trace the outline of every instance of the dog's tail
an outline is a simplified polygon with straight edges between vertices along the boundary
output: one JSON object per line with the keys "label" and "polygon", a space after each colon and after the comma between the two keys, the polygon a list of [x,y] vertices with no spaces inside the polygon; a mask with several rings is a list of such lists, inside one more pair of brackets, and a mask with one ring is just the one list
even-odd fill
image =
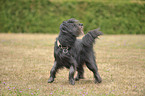
{"label": "dog's tail", "polygon": [[94,42],[95,42],[95,38],[99,38],[97,37],[104,34],[100,31],[99,30],[100,28],[97,29],[95,29],[88,32],[82,39],[82,44],[87,47],[92,47]]}

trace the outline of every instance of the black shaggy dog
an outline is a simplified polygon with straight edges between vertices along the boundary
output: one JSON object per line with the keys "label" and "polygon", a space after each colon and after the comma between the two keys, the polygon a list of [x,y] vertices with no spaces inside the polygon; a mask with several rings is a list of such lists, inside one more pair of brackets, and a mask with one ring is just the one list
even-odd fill
{"label": "black shaggy dog", "polygon": [[[84,71],[83,66],[85,63],[87,67],[93,72],[95,80],[95,82],[101,83],[102,80],[98,72],[98,68],[97,67],[93,50],[93,43],[95,40],[96,37],[97,39],[99,35],[103,35],[102,34],[99,30],[100,29],[95,29],[91,31],[88,32],[82,39],[82,40],[75,38],[78,37],[82,32],[83,34],[83,24],[81,23],[79,23],[79,21],[74,19],[70,19],[68,20],[63,22],[60,26],[60,31],[59,35],[56,39],[54,50],[54,54],[55,60],[53,67],[50,72],[50,78],[48,79],[48,83],[49,83],[53,82],[57,71],[58,71],[58,69],[65,67],[69,69],[70,69],[69,74],[69,83],[73,85],[75,84],[75,80],[84,79]],[[74,80],[74,74],[76,70],[78,73]]]}

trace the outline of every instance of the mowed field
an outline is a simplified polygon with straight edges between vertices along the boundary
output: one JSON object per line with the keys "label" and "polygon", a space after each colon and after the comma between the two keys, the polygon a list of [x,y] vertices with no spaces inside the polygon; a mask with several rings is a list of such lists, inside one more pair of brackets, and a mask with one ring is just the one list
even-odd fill
{"label": "mowed field", "polygon": [[85,79],[75,82],[75,85],[69,85],[68,78],[69,70],[67,69],[60,70],[56,77],[55,81],[49,85],[47,82],[54,61],[53,52],[54,42],[57,35],[41,34],[0,34],[0,96],[28,96],[32,95],[37,96],[78,96],[107,96],[105,95],[112,96],[145,96],[145,35],[104,35],[99,38],[95,43],[94,48],[96,55],[96,60],[99,68],[99,72],[103,80],[103,82],[99,84],[94,84],[94,80],[92,72],[85,66]]}

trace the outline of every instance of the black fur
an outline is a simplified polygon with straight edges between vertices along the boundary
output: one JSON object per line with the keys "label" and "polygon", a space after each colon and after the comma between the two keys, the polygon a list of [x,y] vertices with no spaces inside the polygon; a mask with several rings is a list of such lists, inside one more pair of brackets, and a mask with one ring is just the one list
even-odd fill
{"label": "black fur", "polygon": [[[74,85],[75,84],[75,80],[83,79],[84,77],[84,71],[83,66],[85,63],[87,67],[93,72],[95,80],[95,82],[101,83],[102,80],[98,72],[98,67],[97,67],[95,58],[93,50],[93,44],[95,40],[96,37],[97,39],[99,35],[102,35],[102,33],[97,29],[90,31],[81,39],[76,39],[76,37],[80,35],[82,31],[82,24],[80,24],[78,20],[73,19],[69,19],[69,20],[63,22],[60,26],[60,33],[58,37],[56,40],[54,49],[54,53],[55,61],[53,66],[50,72],[50,78],[48,79],[48,83],[49,83],[53,82],[57,71],[58,71],[58,69],[65,67],[69,69],[70,69],[69,76],[69,80],[70,84]],[[74,80],[74,77],[75,71],[79,72],[78,73]],[[60,42],[60,46],[59,44]]]}

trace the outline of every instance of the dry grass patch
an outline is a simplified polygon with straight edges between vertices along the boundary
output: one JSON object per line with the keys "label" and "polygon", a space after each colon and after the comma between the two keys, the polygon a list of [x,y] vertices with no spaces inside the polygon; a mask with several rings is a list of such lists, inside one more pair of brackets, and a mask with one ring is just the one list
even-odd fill
{"label": "dry grass patch", "polygon": [[145,52],[145,35],[105,35],[100,38],[100,40],[97,40],[94,47],[96,54],[98,64],[99,68],[99,72],[102,77],[103,81],[101,84],[94,84],[93,75],[85,66],[85,79],[80,81],[76,82],[75,86],[69,85],[68,78],[68,70],[66,69],[59,71],[55,80],[53,84],[48,84],[47,82],[49,75],[50,70],[53,65],[54,58],[53,55],[53,46],[55,39],[57,35],[31,34],[0,34],[0,95],[4,96],[11,95],[21,95],[23,96],[28,95],[33,95],[46,96],[50,95],[57,96],[69,96],[67,95],[75,96],[79,96],[83,95],[94,96],[99,95],[103,96],[107,95],[114,96],[118,95],[125,96],[143,96],[145,93]]}

